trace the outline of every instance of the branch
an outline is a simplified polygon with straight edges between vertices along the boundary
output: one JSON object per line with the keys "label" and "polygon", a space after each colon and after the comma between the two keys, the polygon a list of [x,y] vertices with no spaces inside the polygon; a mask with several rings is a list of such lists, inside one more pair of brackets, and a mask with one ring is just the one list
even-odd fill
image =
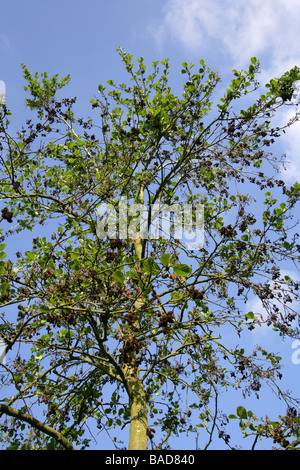
{"label": "branch", "polygon": [[208,441],[204,449],[205,450],[207,450],[212,441],[214,430],[215,429],[218,412],[218,393],[212,378],[210,376],[209,381],[214,389],[215,391],[215,410],[212,427],[211,426],[211,430],[209,433],[210,436]]}
{"label": "branch", "polygon": [[285,450],[299,450],[295,448],[297,448],[297,447],[300,443],[300,438],[299,438],[295,440],[288,445]]}
{"label": "branch", "polygon": [[31,426],[37,429],[47,435],[55,439],[59,443],[67,450],[77,450],[61,433],[50,427],[42,423],[33,417],[16,409],[6,405],[0,403],[0,417],[4,413],[27,423]]}

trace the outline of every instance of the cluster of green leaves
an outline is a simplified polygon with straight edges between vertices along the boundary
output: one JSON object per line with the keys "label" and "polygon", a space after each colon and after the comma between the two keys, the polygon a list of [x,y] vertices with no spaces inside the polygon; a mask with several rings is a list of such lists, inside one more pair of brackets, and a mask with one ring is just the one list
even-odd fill
{"label": "cluster of green leaves", "polygon": [[252,450],[254,450],[259,439],[262,443],[263,449],[267,439],[272,439],[276,449],[295,450],[299,446],[300,440],[300,430],[299,428],[300,418],[295,408],[289,408],[285,416],[279,416],[278,421],[273,421],[266,415],[265,419],[262,421],[257,418],[251,410],[247,410],[242,406],[238,406],[236,410],[236,415],[233,414],[229,415],[229,419],[239,419],[239,425],[245,439],[246,438],[254,435],[254,440],[252,446]]}

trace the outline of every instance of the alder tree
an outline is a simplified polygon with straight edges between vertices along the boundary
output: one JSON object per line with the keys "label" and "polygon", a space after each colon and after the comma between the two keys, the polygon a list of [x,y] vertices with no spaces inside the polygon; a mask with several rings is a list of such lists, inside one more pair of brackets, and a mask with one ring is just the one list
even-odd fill
{"label": "alder tree", "polygon": [[[89,104],[87,117],[77,117],[75,98],[58,98],[71,78],[32,73],[22,64],[31,118],[20,124],[5,105],[1,105],[1,153],[0,338],[5,357],[0,366],[1,448],[6,449],[103,449],[103,436],[111,438],[111,449],[180,449],[182,437],[188,436],[191,449],[244,446],[257,449],[262,441],[271,448],[296,449],[300,442],[298,401],[281,387],[284,368],[278,354],[246,340],[266,327],[280,340],[299,337],[297,303],[300,289],[296,277],[285,274],[298,270],[299,252],[296,205],[300,195],[300,183],[288,186],[281,173],[285,160],[275,145],[287,128],[298,120],[296,86],[300,71],[297,66],[264,86],[258,82],[259,62],[252,57],[248,70],[232,70],[233,77],[220,100],[220,77],[201,60],[197,66],[183,62],[181,72],[175,79],[168,60],[156,61],[147,68],[142,57],[135,62],[131,55],[121,49],[117,50],[129,76],[126,83],[107,82]],[[180,235],[171,212],[167,234],[163,228],[163,207],[190,207],[190,236],[203,229],[203,241],[195,246]],[[268,394],[268,387],[285,407],[284,415],[273,406],[261,417],[247,407],[247,397]],[[136,227],[135,236],[120,233],[120,200],[129,203],[124,223]],[[225,414],[222,404],[223,395],[241,396]],[[150,236],[154,206],[161,225],[156,237]],[[285,107],[294,112],[294,117],[280,126],[278,117]],[[105,228],[110,213],[117,218],[115,234],[110,234]],[[249,299],[260,299],[264,311],[248,311]],[[235,427],[246,439],[236,442],[227,429]],[[141,221],[141,213],[128,210],[140,205],[148,216]],[[19,132],[10,131],[17,124]]]}

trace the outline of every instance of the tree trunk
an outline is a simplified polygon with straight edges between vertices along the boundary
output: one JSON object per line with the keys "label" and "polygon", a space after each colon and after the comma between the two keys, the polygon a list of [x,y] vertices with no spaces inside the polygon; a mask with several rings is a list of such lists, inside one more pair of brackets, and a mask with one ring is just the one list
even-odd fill
{"label": "tree trunk", "polygon": [[148,436],[147,437],[148,417],[148,411],[147,402],[145,397],[145,393],[143,385],[138,376],[130,380],[130,414],[131,420],[130,424],[129,443],[128,450],[147,450]]}
{"label": "tree trunk", "polygon": [[130,398],[131,419],[130,430],[129,443],[128,450],[147,450],[147,444],[148,440],[147,433],[148,421],[147,416],[148,412],[147,403],[145,396],[145,393],[143,385],[138,376],[138,371],[136,377],[131,377],[130,382]]}
{"label": "tree trunk", "polygon": [[[143,382],[141,380],[139,374],[139,369],[137,363],[137,354],[134,350],[130,355],[131,363],[126,372],[131,418],[129,442],[129,450],[147,450],[147,443],[148,439],[147,435],[148,419],[147,420],[148,409]],[[138,315],[137,319],[133,325],[133,329],[136,333],[139,329],[142,308],[144,304],[144,300],[140,298],[135,303],[135,309]]]}
{"label": "tree trunk", "polygon": [[[140,380],[138,368],[136,364],[136,351],[132,355],[132,367],[129,367],[128,382],[129,401],[131,414],[130,433],[128,450],[147,450],[147,446],[148,438],[147,434],[148,420],[148,410],[144,387],[142,381]],[[134,306],[137,313],[137,319],[133,325],[133,329],[135,332],[139,330],[142,313],[145,300],[141,294],[141,297],[136,300]],[[134,241],[135,250],[139,260],[143,259],[144,241],[139,237]],[[144,198],[144,191],[142,186],[139,194],[140,202],[143,202]]]}

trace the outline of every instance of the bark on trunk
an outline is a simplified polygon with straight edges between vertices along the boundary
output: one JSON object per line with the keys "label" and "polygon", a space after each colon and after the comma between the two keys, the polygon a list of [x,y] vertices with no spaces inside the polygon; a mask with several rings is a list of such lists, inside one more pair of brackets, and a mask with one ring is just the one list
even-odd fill
{"label": "bark on trunk", "polygon": [[147,435],[148,419],[147,415],[148,413],[147,402],[145,397],[145,393],[143,385],[138,376],[130,380],[130,398],[131,420],[130,428],[129,445],[128,450],[147,450],[147,445],[148,439]]}
{"label": "bark on trunk", "polygon": [[[134,352],[131,357],[132,361],[126,375],[128,379],[128,388],[131,417],[129,443],[128,450],[147,450],[148,436],[147,437],[148,417],[148,407],[143,384],[141,380],[140,380],[138,367],[136,363],[136,352]],[[137,314],[137,319],[133,325],[133,329],[135,332],[139,330],[145,299],[142,294],[135,302],[135,310]],[[135,250],[139,260],[142,260],[144,253],[143,253],[145,245],[144,240],[138,237],[134,242]],[[144,190],[141,186],[139,194],[140,202],[143,202],[144,198]]]}

